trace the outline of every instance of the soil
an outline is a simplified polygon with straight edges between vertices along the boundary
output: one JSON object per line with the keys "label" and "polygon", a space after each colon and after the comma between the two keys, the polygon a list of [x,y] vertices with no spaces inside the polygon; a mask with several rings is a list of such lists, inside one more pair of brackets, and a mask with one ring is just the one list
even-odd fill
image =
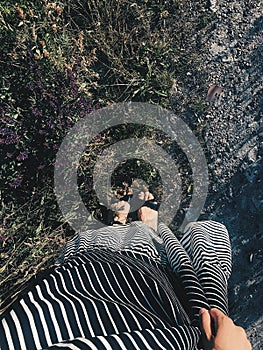
{"label": "soil", "polygon": [[[185,45],[198,53],[199,57],[195,72],[189,72],[184,79],[178,83],[172,97],[175,111],[180,111],[185,121],[190,125],[204,126],[201,137],[206,151],[210,177],[212,184],[202,217],[216,220],[225,224],[229,231],[233,250],[233,271],[229,283],[229,296],[230,314],[234,321],[245,328],[250,338],[254,350],[263,349],[263,318],[262,314],[263,286],[262,264],[263,246],[262,224],[263,218],[263,194],[262,190],[263,168],[262,157],[263,153],[262,86],[262,69],[263,55],[262,38],[263,20],[262,11],[263,5],[262,1],[246,0],[233,1],[223,0],[218,1],[210,0],[206,7],[198,10],[192,4],[188,9],[184,19],[190,23],[193,16],[208,13],[213,15],[213,20],[205,30],[197,31]],[[206,113],[193,112],[190,108],[193,98],[202,92],[204,102],[209,89]],[[217,96],[213,96],[216,87],[219,87]],[[183,107],[178,107],[180,101],[184,101]],[[203,80],[204,86],[199,85]]]}

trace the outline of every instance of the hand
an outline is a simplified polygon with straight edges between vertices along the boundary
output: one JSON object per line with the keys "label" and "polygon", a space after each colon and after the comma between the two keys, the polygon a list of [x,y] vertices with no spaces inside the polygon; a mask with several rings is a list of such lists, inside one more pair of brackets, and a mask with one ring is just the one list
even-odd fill
{"label": "hand", "polygon": [[[209,311],[201,307],[200,312],[200,316],[201,326],[203,334],[204,344],[204,350],[251,350],[252,348],[250,343],[243,328],[235,325],[232,320],[219,310],[215,308],[213,308]],[[212,332],[212,320],[214,323],[214,332]]]}

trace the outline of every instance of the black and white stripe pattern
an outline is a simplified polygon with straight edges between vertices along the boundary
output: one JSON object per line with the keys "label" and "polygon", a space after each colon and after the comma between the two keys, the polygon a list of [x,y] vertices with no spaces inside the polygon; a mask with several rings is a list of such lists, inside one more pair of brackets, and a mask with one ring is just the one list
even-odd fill
{"label": "black and white stripe pattern", "polygon": [[136,252],[147,256],[154,260],[159,261],[162,265],[166,265],[167,260],[162,238],[152,229],[142,222],[136,221],[128,225],[121,225],[114,227],[110,226],[95,230],[91,230],[81,233],[70,240],[64,247],[58,259],[58,263],[62,263],[77,253],[86,251],[86,249],[96,247],[103,247],[115,251],[123,251],[127,250],[132,252]]}
{"label": "black and white stripe pattern", "polygon": [[[173,273],[179,274],[195,316],[200,306],[218,306],[226,312],[226,279],[229,275],[231,263],[230,247],[226,230],[223,226],[212,222],[200,222],[188,226],[181,245],[169,229],[164,225],[159,226],[159,235],[156,246],[154,232],[150,233],[151,238],[146,238],[144,251],[138,234],[143,228],[142,241],[150,229],[140,224],[129,227],[107,229],[117,234],[116,240],[118,247],[109,241],[109,248],[101,236],[99,248],[92,240],[90,232],[72,241],[66,246],[60,259],[64,260],[63,264],[54,267],[27,290],[8,308],[0,318],[0,350],[23,349],[130,349],[197,349],[200,333],[195,317],[187,314],[176,294],[176,287],[169,276]],[[168,266],[162,265],[159,253],[167,252]],[[202,236],[211,243],[203,248]],[[133,236],[130,232],[137,226]],[[208,272],[211,264],[213,273]],[[134,244],[138,239],[138,247]]]}
{"label": "black and white stripe pattern", "polygon": [[231,249],[228,233],[224,225],[213,221],[206,221],[201,223],[192,223],[187,226],[185,234],[180,243],[181,243],[193,263],[193,267],[201,286],[208,301],[210,307],[216,307],[226,314],[228,314],[227,281],[230,276],[232,264]]}

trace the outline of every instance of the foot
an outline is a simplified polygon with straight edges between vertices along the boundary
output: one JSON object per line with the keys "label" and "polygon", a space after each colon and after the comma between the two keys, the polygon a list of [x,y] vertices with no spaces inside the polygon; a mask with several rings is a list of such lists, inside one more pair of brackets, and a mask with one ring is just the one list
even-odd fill
{"label": "foot", "polygon": [[150,227],[157,231],[158,221],[158,211],[155,210],[145,206],[143,206],[138,210],[138,214],[139,220],[145,223]]}
{"label": "foot", "polygon": [[124,201],[119,201],[111,205],[111,209],[116,213],[114,213],[113,226],[115,221],[116,224],[126,224],[127,218],[130,208],[130,206],[128,202]]}

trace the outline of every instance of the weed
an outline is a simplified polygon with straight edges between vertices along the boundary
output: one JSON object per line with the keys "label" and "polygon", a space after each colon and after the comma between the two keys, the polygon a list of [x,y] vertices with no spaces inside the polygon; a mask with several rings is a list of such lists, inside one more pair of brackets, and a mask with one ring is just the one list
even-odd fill
{"label": "weed", "polygon": [[[0,285],[0,298],[4,299],[4,295],[9,294],[35,274],[38,270],[49,266],[54,262],[55,256],[67,237],[74,233],[64,221],[56,203],[53,191],[53,168],[57,150],[66,133],[81,118],[98,108],[120,101],[142,101],[168,106],[173,82],[182,80],[193,66],[193,61],[198,59],[187,42],[192,30],[200,26],[204,28],[209,18],[191,20],[191,25],[183,20],[188,6],[193,3],[170,0],[135,0],[68,0],[62,1],[2,0],[0,6],[0,45],[0,91],[1,203],[0,244],[1,248]],[[150,130],[137,125],[133,129],[124,127],[106,132],[93,140],[83,155],[79,170],[79,189],[86,203],[100,216],[98,203],[93,191],[90,175],[98,154],[108,145],[128,137],[147,137],[158,142],[163,139],[163,147],[169,147],[176,154],[176,146],[155,130]],[[157,188],[160,181],[158,172],[147,163],[139,163],[135,159],[119,167],[113,175],[113,183],[117,184],[135,169],[144,180]],[[196,113],[203,110],[203,105],[198,101],[191,106]],[[189,186],[186,181],[185,191],[187,200]],[[199,5],[193,6],[203,6],[202,0]]]}

